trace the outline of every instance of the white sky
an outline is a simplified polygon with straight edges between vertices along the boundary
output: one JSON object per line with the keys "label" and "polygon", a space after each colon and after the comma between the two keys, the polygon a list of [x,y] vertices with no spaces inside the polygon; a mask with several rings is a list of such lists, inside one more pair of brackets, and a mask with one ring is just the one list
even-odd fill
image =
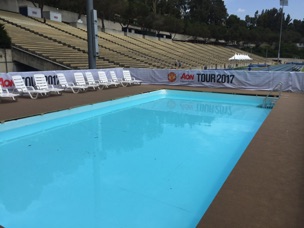
{"label": "white sky", "polygon": [[[229,15],[232,14],[236,15],[243,20],[244,20],[246,15],[253,17],[254,15],[257,10],[258,10],[260,14],[263,10],[275,8],[278,9],[281,7],[280,4],[280,0],[224,0],[225,5],[227,9]],[[288,6],[284,6],[284,13],[290,15],[292,20],[294,19],[303,20],[304,20],[304,0],[288,0]]]}

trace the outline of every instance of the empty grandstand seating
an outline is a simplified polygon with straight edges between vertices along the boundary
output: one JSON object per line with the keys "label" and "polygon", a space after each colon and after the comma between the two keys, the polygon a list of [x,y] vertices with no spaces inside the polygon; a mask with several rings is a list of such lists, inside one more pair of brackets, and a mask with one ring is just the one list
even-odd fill
{"label": "empty grandstand seating", "polygon": [[[113,68],[117,67],[132,68],[174,68],[174,63],[177,59],[181,64],[181,68],[189,68],[193,69],[202,68],[203,66],[224,67],[231,63],[227,60],[235,53],[243,52],[237,49],[207,44],[197,44],[185,42],[168,41],[153,39],[147,39],[137,36],[126,36],[122,33],[111,33],[99,32],[99,51],[100,55],[96,59],[96,64],[97,68]],[[13,47],[17,47],[22,50],[29,52],[48,60],[58,63],[67,67],[67,69],[88,69],[88,61],[87,36],[86,31],[63,23],[48,20],[44,23],[42,19],[28,17],[15,13],[0,10],[0,23],[5,24],[5,28],[12,39]],[[250,54],[251,57],[258,63],[265,62],[265,58]]]}

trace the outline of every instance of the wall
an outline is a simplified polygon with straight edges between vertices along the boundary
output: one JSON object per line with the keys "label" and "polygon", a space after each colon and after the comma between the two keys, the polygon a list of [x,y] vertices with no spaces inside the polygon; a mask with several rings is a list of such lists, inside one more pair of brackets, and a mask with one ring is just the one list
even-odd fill
{"label": "wall", "polygon": [[12,53],[10,49],[0,49],[0,72],[9,72],[13,71],[13,70]]}
{"label": "wall", "polygon": [[18,5],[17,0],[0,0],[0,9],[14,12],[18,12]]}
{"label": "wall", "polygon": [[[20,63],[24,65],[29,66],[27,69],[23,68],[23,71],[30,69],[38,69],[43,70],[54,69],[68,69],[68,67],[61,65],[48,59],[41,58],[41,56],[36,56],[35,54],[21,50],[16,47],[14,49],[13,47],[12,56],[15,64],[16,63]],[[16,64],[16,70],[19,71],[21,66],[21,70],[22,69],[22,65],[19,65],[19,68],[17,69],[18,66]]]}

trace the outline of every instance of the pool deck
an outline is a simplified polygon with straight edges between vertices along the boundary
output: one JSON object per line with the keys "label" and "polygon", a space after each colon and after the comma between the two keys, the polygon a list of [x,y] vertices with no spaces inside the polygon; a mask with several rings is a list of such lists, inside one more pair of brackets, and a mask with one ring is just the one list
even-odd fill
{"label": "pool deck", "polygon": [[[304,93],[282,93],[281,99],[277,103],[246,150],[203,217],[197,227],[224,228],[264,227],[271,228],[297,228],[303,227],[304,221]],[[61,96],[54,96],[32,100],[28,98],[19,98],[17,102],[3,100],[0,104],[0,122],[36,115],[119,98],[161,89],[176,89],[254,95],[265,95],[269,92],[222,89],[210,89],[204,88],[146,85],[128,87],[112,88],[99,91],[92,91],[79,94],[65,93]]]}

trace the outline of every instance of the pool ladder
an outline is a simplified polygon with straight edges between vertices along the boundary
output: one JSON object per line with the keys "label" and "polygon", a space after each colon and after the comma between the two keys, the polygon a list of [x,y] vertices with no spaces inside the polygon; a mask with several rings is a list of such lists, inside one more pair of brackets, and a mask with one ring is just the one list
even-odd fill
{"label": "pool ladder", "polygon": [[[264,99],[263,101],[262,108],[267,108],[272,109],[276,103],[279,99],[281,95],[282,91],[283,83],[281,82],[279,82],[268,94]],[[278,94],[277,95],[273,95],[274,92],[278,92]]]}

